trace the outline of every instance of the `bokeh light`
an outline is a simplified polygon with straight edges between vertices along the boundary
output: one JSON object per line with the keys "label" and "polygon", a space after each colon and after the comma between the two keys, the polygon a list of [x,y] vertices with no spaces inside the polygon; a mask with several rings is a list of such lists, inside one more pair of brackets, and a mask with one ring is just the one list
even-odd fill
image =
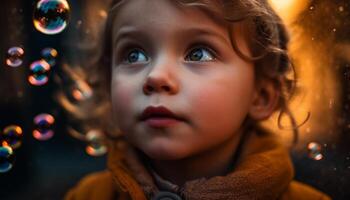
{"label": "bokeh light", "polygon": [[51,68],[49,64],[44,60],[34,61],[30,66],[30,75],[28,78],[29,83],[36,86],[40,86],[45,84],[48,82],[49,78],[48,76]]}
{"label": "bokeh light", "polygon": [[40,0],[36,5],[33,16],[33,22],[36,29],[42,33],[51,35],[52,34],[57,34],[63,31],[66,27],[68,23],[69,19],[70,10],[68,2],[65,0]]}
{"label": "bokeh light", "polygon": [[91,130],[87,133],[86,137],[88,144],[88,145],[86,148],[86,152],[91,156],[100,156],[104,155],[107,151],[107,148],[104,142],[104,135],[102,131],[98,130]]}
{"label": "bokeh light", "polygon": [[310,142],[312,143],[309,143],[307,147],[308,149],[308,154],[310,158],[315,160],[319,160],[323,159],[323,156],[321,152],[322,148],[321,145],[315,142]]}
{"label": "bokeh light", "polygon": [[0,173],[5,173],[12,169],[14,160],[14,154],[12,148],[8,146],[0,146]]}
{"label": "bokeh light", "polygon": [[76,82],[75,80],[75,84],[73,84],[71,92],[74,99],[78,101],[83,101],[88,99],[92,96],[93,92],[91,88],[85,81],[81,80],[77,80]]}
{"label": "bokeh light", "polygon": [[12,67],[16,67],[20,66],[23,62],[24,52],[23,48],[19,47],[12,47],[8,49],[7,54],[6,61],[6,65]]}
{"label": "bokeh light", "polygon": [[43,113],[38,115],[34,118],[34,122],[35,128],[33,131],[33,137],[38,140],[43,141],[47,140],[53,137],[54,133],[54,131],[52,130],[55,120],[53,116],[49,114]]}
{"label": "bokeh light", "polygon": [[42,57],[51,67],[55,65],[56,63],[56,58],[58,55],[58,53],[56,49],[52,48],[48,48],[50,47],[46,48],[41,51],[41,55]]}
{"label": "bokeh light", "polygon": [[2,146],[9,146],[14,149],[16,149],[21,146],[23,137],[23,132],[21,127],[17,125],[10,125],[6,127],[5,127],[3,131],[0,136],[1,147]]}

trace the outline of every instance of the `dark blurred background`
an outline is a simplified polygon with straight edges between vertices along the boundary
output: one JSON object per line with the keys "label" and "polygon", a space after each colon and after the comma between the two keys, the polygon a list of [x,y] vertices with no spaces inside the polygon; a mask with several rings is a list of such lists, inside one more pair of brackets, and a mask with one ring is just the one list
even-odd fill
{"label": "dark blurred background", "polygon": [[[91,172],[105,169],[105,156],[96,157],[88,155],[85,150],[86,144],[68,134],[67,125],[71,123],[66,112],[59,105],[53,96],[60,88],[57,82],[53,81],[55,74],[61,73],[61,66],[65,63],[73,64],[86,62],[89,58],[86,49],[93,48],[96,42],[98,24],[105,19],[105,1],[91,0],[69,0],[70,10],[69,24],[63,32],[53,35],[44,34],[34,29],[32,16],[36,1],[24,0],[6,0],[0,2],[1,14],[1,35],[0,39],[1,55],[0,78],[0,130],[2,131],[6,126],[14,124],[21,126],[23,130],[23,141],[21,147],[15,150],[15,160],[13,168],[6,173],[0,173],[0,200],[28,200],[32,199],[49,200],[62,199],[65,192],[75,184],[82,177]],[[336,106],[335,116],[332,116],[332,125],[321,131],[306,129],[305,133],[318,132],[309,137],[302,138],[297,148],[291,150],[292,155],[296,170],[296,179],[311,185],[330,195],[333,199],[346,200],[350,199],[350,84],[350,6],[348,0],[318,0],[309,2],[306,8],[299,16],[296,22],[303,30],[305,35],[312,35],[311,39],[316,46],[310,48],[317,54],[317,45],[321,44],[332,47],[326,55],[332,59],[332,66],[326,65],[336,76],[336,81],[339,86],[339,97],[331,101],[326,107]],[[35,86],[28,84],[29,64],[41,57],[40,52],[47,47],[55,48],[58,52],[58,56],[49,76],[49,82],[42,86]],[[39,141],[34,139],[31,133],[34,127],[33,118],[40,113],[48,113],[54,116],[55,122],[53,127],[55,134],[49,141]],[[25,50],[25,54],[22,65],[16,68],[8,67],[5,63],[7,50],[14,46],[20,46]],[[316,140],[322,149],[322,159],[316,161],[307,148],[307,144]],[[327,86],[327,80],[320,76],[318,81]],[[324,126],[321,122],[317,126]],[[90,43],[87,47],[84,43]]]}

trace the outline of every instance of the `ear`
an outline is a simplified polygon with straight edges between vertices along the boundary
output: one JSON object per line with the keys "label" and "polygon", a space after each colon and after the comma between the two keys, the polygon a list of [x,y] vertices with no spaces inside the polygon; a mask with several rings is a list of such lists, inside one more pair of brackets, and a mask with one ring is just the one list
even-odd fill
{"label": "ear", "polygon": [[279,101],[280,92],[279,91],[274,84],[272,80],[263,80],[265,81],[261,81],[257,84],[253,100],[251,107],[249,111],[249,116],[254,120],[261,121],[259,120],[264,120],[270,117],[275,110],[277,105]]}

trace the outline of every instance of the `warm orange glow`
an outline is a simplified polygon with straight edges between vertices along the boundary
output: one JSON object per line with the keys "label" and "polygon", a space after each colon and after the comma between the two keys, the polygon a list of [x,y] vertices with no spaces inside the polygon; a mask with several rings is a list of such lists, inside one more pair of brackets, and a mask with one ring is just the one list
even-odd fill
{"label": "warm orange glow", "polygon": [[274,9],[275,9],[284,21],[288,24],[295,20],[295,19],[301,11],[302,11],[308,6],[309,2],[309,0],[269,0],[269,1]]}
{"label": "warm orange glow", "polygon": [[[326,40],[320,41],[315,41],[311,32],[311,27],[305,27],[296,23],[292,24],[301,12],[309,9],[309,1],[305,0],[270,0],[272,6],[286,23],[291,36],[291,41],[289,47],[290,54],[294,61],[298,78],[298,86],[300,89],[300,94],[294,97],[290,103],[290,108],[296,119],[298,124],[304,121],[310,111],[311,118],[300,128],[299,143],[306,143],[315,138],[323,138],[327,136],[321,134],[329,130],[335,123],[340,93],[339,86],[336,80],[336,76],[333,65],[334,61],[330,51],[332,43]],[[287,130],[281,130],[277,128],[277,113],[263,124],[275,132],[280,134],[284,140],[290,144],[292,137],[291,129]],[[284,126],[290,127],[289,119],[285,118],[281,120]]]}

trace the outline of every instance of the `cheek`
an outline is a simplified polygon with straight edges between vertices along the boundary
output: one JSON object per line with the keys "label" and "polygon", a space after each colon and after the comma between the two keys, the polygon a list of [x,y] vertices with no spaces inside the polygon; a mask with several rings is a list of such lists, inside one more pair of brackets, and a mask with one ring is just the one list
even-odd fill
{"label": "cheek", "polygon": [[236,130],[238,130],[242,124],[249,111],[253,92],[253,81],[250,77],[246,79],[237,78],[235,79],[231,77],[223,81],[217,82],[217,84],[201,84],[200,89],[194,90],[192,91],[196,91],[192,93],[191,102],[193,110],[197,118],[198,122],[205,131],[205,132],[225,135],[230,134]]}
{"label": "cheek", "polygon": [[131,89],[127,84],[123,84],[122,81],[118,81],[117,79],[114,79],[111,86],[112,102],[113,115],[117,122],[119,122],[123,123],[123,119],[127,119],[126,115],[131,112],[130,111],[132,102],[132,94]]}

